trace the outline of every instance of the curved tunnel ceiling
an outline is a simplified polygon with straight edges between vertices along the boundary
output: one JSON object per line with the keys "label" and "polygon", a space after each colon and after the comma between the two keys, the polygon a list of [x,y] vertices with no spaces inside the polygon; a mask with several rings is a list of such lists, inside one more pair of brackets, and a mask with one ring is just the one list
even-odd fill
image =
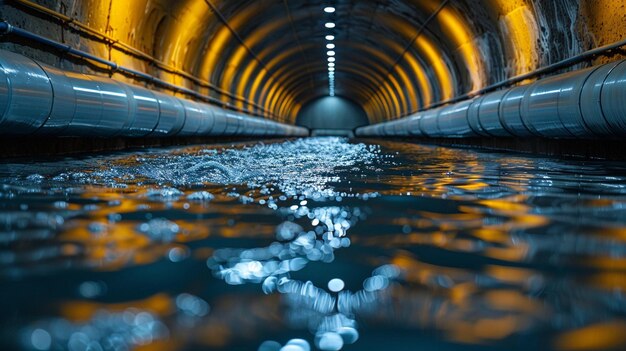
{"label": "curved tunnel ceiling", "polygon": [[[253,0],[139,0],[110,2],[112,18],[107,25],[121,33],[127,27],[129,40],[139,41],[142,49],[159,59],[203,79],[232,94],[219,96],[224,102],[253,111],[266,117],[294,123],[299,110],[309,102],[329,94],[326,36],[333,34],[336,54],[335,93],[362,106],[372,123],[401,116],[441,101],[470,92],[576,54],[593,45],[575,31],[583,5],[577,0],[408,0],[368,1],[346,0],[323,1]],[[109,2],[90,0],[82,10],[93,15]],[[323,11],[326,6],[337,8],[333,14]],[[335,29],[325,28],[326,21],[336,23]],[[169,77],[174,82],[181,78]]]}

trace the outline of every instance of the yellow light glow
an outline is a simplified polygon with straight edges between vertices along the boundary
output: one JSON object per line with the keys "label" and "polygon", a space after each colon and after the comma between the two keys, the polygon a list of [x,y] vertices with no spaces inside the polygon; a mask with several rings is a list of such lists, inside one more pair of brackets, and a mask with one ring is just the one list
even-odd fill
{"label": "yellow light glow", "polygon": [[[249,54],[245,46],[240,45],[230,59],[226,59],[229,63],[227,72],[224,73],[221,83],[222,89],[229,91],[235,90],[238,96],[244,96],[246,87],[248,86],[250,77],[254,71],[259,66],[259,62],[253,59],[248,62],[235,87],[233,87],[233,81],[235,76],[242,67],[242,62],[244,58],[249,58]],[[288,24],[288,17],[280,20],[274,21],[258,28],[249,35],[245,40],[246,47],[255,48],[259,42],[281,27]],[[237,101],[235,106],[243,107],[243,102]],[[247,97],[249,100],[253,97]]]}
{"label": "yellow light glow", "polygon": [[504,15],[499,21],[505,33],[505,37],[509,40],[510,51],[509,56],[512,56],[514,67],[514,76],[532,71],[538,68],[538,62],[539,64],[537,45],[538,26],[532,13],[527,6],[521,6]]}
{"label": "yellow light glow", "polygon": [[483,65],[484,61],[473,39],[474,36],[466,23],[456,11],[447,5],[437,14],[437,19],[449,39],[455,44],[463,59],[468,71],[472,85],[471,91],[474,91],[484,87],[487,80],[485,69]]}
{"label": "yellow light glow", "polygon": [[416,39],[416,44],[420,50],[420,51],[424,53],[429,65],[432,67],[437,78],[437,82],[439,85],[441,93],[441,100],[447,100],[452,98],[454,89],[453,87],[452,76],[448,68],[443,59],[442,55],[437,48],[433,45],[431,41],[423,36],[421,36]]}

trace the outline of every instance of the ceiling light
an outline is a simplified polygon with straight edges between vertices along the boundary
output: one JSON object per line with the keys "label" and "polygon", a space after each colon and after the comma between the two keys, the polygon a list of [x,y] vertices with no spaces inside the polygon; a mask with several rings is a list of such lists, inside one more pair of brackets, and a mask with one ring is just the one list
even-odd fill
{"label": "ceiling light", "polygon": [[326,35],[325,39],[329,41],[332,41],[336,38],[332,35]]}
{"label": "ceiling light", "polygon": [[328,62],[332,62],[331,63],[336,61],[337,60],[333,57],[328,57]]}
{"label": "ceiling light", "polygon": [[329,13],[333,13],[337,10],[333,7],[329,7],[331,6],[324,8],[324,12]]}
{"label": "ceiling light", "polygon": [[332,51],[327,51],[327,55],[330,56],[335,56],[335,51],[330,50]]}
{"label": "ceiling light", "polygon": [[328,65],[328,67],[335,67],[336,64],[332,62],[329,62]]}
{"label": "ceiling light", "polygon": [[335,26],[335,23],[331,22],[327,22],[326,24],[325,22],[325,27],[328,28],[335,28],[336,24]]}
{"label": "ceiling light", "polygon": [[327,44],[326,47],[328,49],[333,49],[335,48],[335,44]]}

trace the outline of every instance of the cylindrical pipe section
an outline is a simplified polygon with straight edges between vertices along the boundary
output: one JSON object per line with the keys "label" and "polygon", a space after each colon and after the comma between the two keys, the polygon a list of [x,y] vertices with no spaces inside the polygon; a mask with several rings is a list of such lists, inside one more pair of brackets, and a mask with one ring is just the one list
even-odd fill
{"label": "cylindrical pipe section", "polygon": [[555,76],[535,82],[530,86],[526,92],[521,106],[522,118],[530,131],[538,136],[560,138],[569,138],[577,136],[589,136],[590,132],[585,126],[580,112],[579,99],[575,95],[580,95],[583,85],[594,69],[586,69]]}
{"label": "cylindrical pipe section", "polygon": [[470,128],[474,134],[481,136],[490,136],[483,127],[480,121],[479,113],[480,109],[484,96],[480,96],[473,100],[468,108],[468,123]]}
{"label": "cylindrical pipe section", "polygon": [[414,136],[443,137],[470,137],[474,136],[493,137],[523,137],[534,136],[550,138],[587,138],[609,136],[626,136],[626,105],[623,100],[626,95],[626,60],[616,62],[553,76],[527,85],[510,88],[483,95],[476,98],[451,105],[420,112],[400,120],[381,123],[376,125],[357,129],[356,136],[374,136],[397,135],[405,131]]}
{"label": "cylindrical pipe section", "polygon": [[484,96],[478,108],[478,117],[480,125],[485,133],[491,136],[500,136],[504,137],[512,135],[504,127],[501,121],[500,114],[500,106],[502,102],[502,98],[506,94],[506,90],[502,90]]}
{"label": "cylindrical pipe section", "polygon": [[186,116],[184,107],[180,99],[158,92],[154,92],[154,93],[159,105],[159,118],[158,123],[151,135],[156,136],[173,136],[178,134],[182,129],[185,123]]}
{"label": "cylindrical pipe section", "polygon": [[394,132],[395,124],[398,122],[396,121],[393,121],[383,124],[382,128],[383,128],[384,135],[389,136],[393,136],[395,131]]}
{"label": "cylindrical pipe section", "polygon": [[407,136],[409,135],[407,119],[399,119],[394,126],[394,132],[396,136]]}
{"label": "cylindrical pipe section", "polygon": [[136,86],[119,82],[109,78],[65,71],[40,63],[16,53],[0,50],[0,134],[11,135],[45,134],[51,135],[112,137],[177,136],[239,135],[260,136],[307,136],[307,128],[290,126],[260,118],[254,118],[225,110],[219,107],[178,98]]}
{"label": "cylindrical pipe section", "polygon": [[50,80],[51,85],[54,89],[54,102],[47,120],[41,128],[35,133],[47,135],[61,135],[69,128],[76,113],[77,106],[76,99],[76,92],[73,88],[72,83],[62,70],[56,68],[51,66],[40,64],[40,66],[44,71]]}
{"label": "cylindrical pipe section", "polygon": [[601,104],[606,120],[615,134],[621,136],[626,135],[626,101],[624,101],[626,94],[626,61],[622,61],[621,63],[611,70],[604,82],[604,87],[601,93]]}
{"label": "cylindrical pipe section", "polygon": [[36,62],[23,56],[6,51],[0,51],[0,132],[6,134],[13,134],[20,135],[33,133],[43,126],[52,111],[53,101],[53,93],[50,79]]}
{"label": "cylindrical pipe section", "polygon": [[499,115],[500,113],[501,123],[506,130],[511,134],[518,137],[527,137],[533,135],[526,126],[521,115],[521,103],[528,86],[520,86],[505,90],[500,106]]}
{"label": "cylindrical pipe section", "polygon": [[580,107],[585,124],[596,136],[615,136],[616,134],[607,120],[601,103],[602,95],[608,75],[612,72],[614,68],[624,62],[614,62],[614,63],[603,65],[594,71],[589,77],[582,90],[581,95]]}
{"label": "cylindrical pipe section", "polygon": [[122,135],[127,135],[131,136],[130,127],[135,121],[136,116],[131,114],[130,108],[130,100],[125,87],[121,84],[109,78],[94,76],[89,77],[95,83],[98,88],[100,93],[102,106],[100,118],[96,128],[91,128],[96,135],[107,137]]}
{"label": "cylindrical pipe section", "polygon": [[440,118],[440,113],[446,108],[436,108],[424,112],[421,119],[420,118],[419,127],[423,134],[429,137],[438,137],[442,136],[441,130],[439,128],[439,123],[438,119]]}
{"label": "cylindrical pipe section", "polygon": [[160,112],[159,103],[154,93],[147,89],[138,86],[124,85],[126,89],[128,100],[130,104],[130,111],[131,121],[127,135],[142,137],[152,133],[158,124],[160,117]]}
{"label": "cylindrical pipe section", "polygon": [[408,117],[408,128],[410,135],[415,136],[422,136],[424,135],[420,128],[420,121],[422,117],[423,116],[419,113]]}
{"label": "cylindrical pipe section", "polygon": [[445,107],[444,107],[438,119],[439,123],[439,130],[441,131],[441,135],[453,137],[471,137],[476,135],[469,126],[468,119],[468,113],[472,100],[464,101]]}

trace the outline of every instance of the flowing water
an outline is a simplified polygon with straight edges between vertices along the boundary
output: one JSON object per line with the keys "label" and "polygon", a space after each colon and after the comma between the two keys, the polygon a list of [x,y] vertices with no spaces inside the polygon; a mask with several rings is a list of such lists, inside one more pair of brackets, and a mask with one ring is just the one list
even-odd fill
{"label": "flowing water", "polygon": [[176,148],[40,162],[0,164],[0,349],[5,350],[258,350],[266,351],[339,350],[579,350],[626,349],[626,164],[570,161],[390,142],[368,143],[338,138],[312,138],[298,140]]}

